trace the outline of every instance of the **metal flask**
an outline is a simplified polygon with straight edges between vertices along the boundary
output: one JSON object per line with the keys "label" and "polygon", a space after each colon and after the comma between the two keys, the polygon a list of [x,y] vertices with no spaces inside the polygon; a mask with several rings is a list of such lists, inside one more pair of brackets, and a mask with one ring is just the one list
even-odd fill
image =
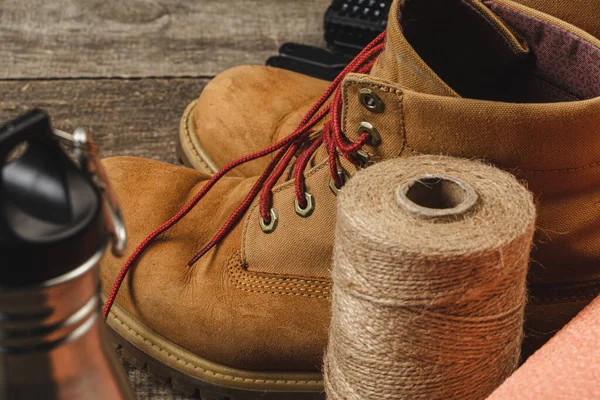
{"label": "metal flask", "polygon": [[[134,399],[133,393],[113,348],[109,344],[101,314],[100,285],[98,263],[112,238],[112,253],[122,255],[126,242],[126,235],[118,203],[97,156],[97,150],[91,138],[81,129],[72,135],[52,130],[49,117],[42,111],[34,109],[0,128],[0,399],[35,399],[45,400],[64,399],[109,400]],[[73,150],[71,157],[63,150],[65,144]]]}

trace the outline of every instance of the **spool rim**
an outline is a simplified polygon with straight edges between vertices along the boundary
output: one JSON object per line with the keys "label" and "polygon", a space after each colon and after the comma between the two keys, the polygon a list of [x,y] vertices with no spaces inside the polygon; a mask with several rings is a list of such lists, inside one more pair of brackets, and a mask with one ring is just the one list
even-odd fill
{"label": "spool rim", "polygon": [[[425,219],[451,217],[461,217],[473,210],[479,198],[478,194],[471,185],[455,177],[443,174],[423,174],[414,177],[400,185],[397,190],[397,200],[399,205],[407,211],[419,218]],[[410,193],[417,185],[427,187],[424,182],[433,182],[433,185],[440,185],[438,196],[448,196],[448,202],[453,204],[453,206],[440,208],[436,207],[430,207],[419,204],[412,197]],[[445,192],[442,186],[446,186],[460,190],[459,199],[450,199],[450,194]],[[440,197],[439,201],[445,200]]]}

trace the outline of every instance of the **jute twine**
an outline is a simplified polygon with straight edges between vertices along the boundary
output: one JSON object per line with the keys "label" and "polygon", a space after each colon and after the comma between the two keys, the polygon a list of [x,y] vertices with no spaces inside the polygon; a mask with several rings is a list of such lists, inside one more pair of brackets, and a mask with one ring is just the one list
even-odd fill
{"label": "jute twine", "polygon": [[395,399],[484,399],[516,368],[519,361],[526,297],[526,275],[534,228],[535,210],[531,194],[509,174],[482,163],[437,156],[420,156],[381,163],[356,174],[340,194],[334,251],[332,323],[325,363],[325,382],[328,399],[368,400]]}

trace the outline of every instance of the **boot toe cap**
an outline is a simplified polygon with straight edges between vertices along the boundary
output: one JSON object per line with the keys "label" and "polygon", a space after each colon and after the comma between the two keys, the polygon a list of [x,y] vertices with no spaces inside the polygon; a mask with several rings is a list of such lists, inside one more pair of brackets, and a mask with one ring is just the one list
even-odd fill
{"label": "boot toe cap", "polygon": [[[329,82],[324,81],[282,69],[262,66],[240,66],[228,70],[216,76],[205,88],[198,100],[194,112],[194,130],[200,146],[209,154],[217,166],[222,166],[232,160],[264,148],[292,132],[301,119],[312,105],[328,87]],[[269,160],[266,158],[238,168],[232,175],[253,176],[261,173]]]}
{"label": "boot toe cap", "polygon": [[[225,240],[192,267],[188,266],[189,261],[220,227],[253,183],[253,179],[223,178],[193,210],[175,226],[153,241],[130,271],[120,288],[115,305],[152,332],[188,353],[225,366],[249,370],[316,370],[320,365],[321,354],[326,341],[329,306],[327,299],[308,299],[304,297],[273,294],[236,284],[234,267],[239,265],[242,224],[227,236]],[[207,176],[190,169],[137,158],[117,157],[103,161],[119,197],[129,236],[128,256],[147,234],[172,216],[204,186]],[[125,261],[108,254],[100,264],[101,278],[105,295],[109,292]]]}

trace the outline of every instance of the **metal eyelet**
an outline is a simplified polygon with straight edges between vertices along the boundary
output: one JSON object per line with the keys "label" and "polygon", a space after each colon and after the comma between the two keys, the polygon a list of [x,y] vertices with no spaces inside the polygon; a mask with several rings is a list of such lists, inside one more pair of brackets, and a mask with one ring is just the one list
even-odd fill
{"label": "metal eyelet", "polygon": [[359,99],[362,105],[368,110],[375,113],[384,113],[385,105],[379,96],[374,92],[370,89],[366,88],[362,88],[359,92]]}
{"label": "metal eyelet", "polygon": [[357,131],[360,136],[363,132],[367,132],[370,136],[370,138],[368,142],[371,146],[376,147],[381,144],[381,137],[377,129],[373,125],[368,122],[362,121],[358,126]]}
{"label": "metal eyelet", "polygon": [[[330,188],[332,192],[336,197],[342,189],[343,188],[337,188],[333,179],[334,178],[330,178],[329,185]],[[341,182],[343,187],[349,177],[347,173],[343,170],[338,170],[338,174],[340,177]]]}
{"label": "metal eyelet", "polygon": [[272,207],[270,211],[271,219],[270,224],[266,224],[266,223],[261,216],[260,219],[260,225],[263,232],[268,234],[272,232],[276,229],[278,222],[278,216],[276,210]]}
{"label": "metal eyelet", "polygon": [[356,157],[360,164],[360,168],[365,168],[372,164],[370,155],[365,151],[361,149],[356,152]]}
{"label": "metal eyelet", "polygon": [[298,215],[304,218],[308,217],[313,213],[315,205],[313,196],[309,193],[305,191],[304,195],[306,202],[307,203],[305,208],[303,209],[300,205],[297,198],[296,200],[295,198],[295,210]]}

